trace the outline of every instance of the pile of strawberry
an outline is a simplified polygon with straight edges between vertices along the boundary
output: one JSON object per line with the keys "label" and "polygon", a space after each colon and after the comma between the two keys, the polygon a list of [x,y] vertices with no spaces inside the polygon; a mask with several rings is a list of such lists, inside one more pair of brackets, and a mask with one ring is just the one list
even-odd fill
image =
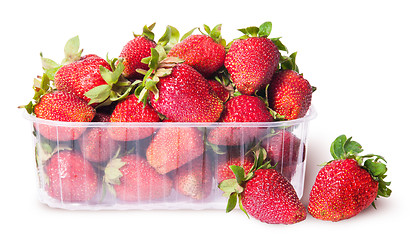
{"label": "pile of strawberry", "polygon": [[[171,122],[261,122],[286,121],[304,117],[309,109],[314,88],[298,71],[295,61],[296,53],[284,57],[280,52],[288,53],[287,49],[278,38],[269,38],[272,26],[271,22],[265,22],[261,26],[239,29],[244,35],[227,44],[221,35],[221,24],[212,29],[205,25],[201,34],[193,34],[196,28],[180,37],[178,30],[169,25],[162,37],[154,41],[153,25],[144,27],[142,35],[137,35],[125,45],[118,58],[110,59],[91,54],[82,56],[78,37],[70,39],[64,48],[65,56],[61,64],[41,56],[44,73],[34,80],[35,94],[32,101],[24,106],[28,112],[41,119],[65,122],[138,122],[142,123]],[[36,131],[49,142],[36,147],[36,154],[39,170],[47,176],[46,191],[53,198],[66,202],[87,202],[96,197],[100,188],[107,190],[119,200],[127,202],[154,200],[169,196],[173,188],[182,195],[198,200],[207,198],[212,190],[213,176],[217,179],[219,186],[229,199],[227,211],[233,209],[237,203],[248,214],[264,222],[292,224],[306,219],[306,211],[289,181],[294,173],[299,156],[303,154],[300,139],[287,129],[277,129],[268,133],[266,129],[254,128],[216,127],[205,133],[202,128],[188,127],[138,127],[116,126],[87,128],[80,126],[53,126],[41,123],[35,125]],[[326,212],[319,209],[324,200],[315,200],[309,206],[309,211],[312,215],[329,216]],[[214,161],[207,152],[209,147],[219,154],[219,146],[224,146],[229,150]],[[381,180],[387,168],[372,176],[379,187],[388,185]],[[251,146],[243,156],[229,151],[240,153],[239,146]],[[355,158],[358,167],[363,163],[351,152],[341,157]],[[371,167],[379,164],[382,157],[369,161]],[[368,191],[370,199],[376,199],[377,191]],[[276,164],[281,161],[283,166],[282,175]],[[360,151],[349,141],[350,149]],[[136,143],[132,151],[129,143]],[[371,205],[368,199],[364,207]],[[142,144],[144,149],[135,149]],[[327,189],[322,186],[319,191]]]}

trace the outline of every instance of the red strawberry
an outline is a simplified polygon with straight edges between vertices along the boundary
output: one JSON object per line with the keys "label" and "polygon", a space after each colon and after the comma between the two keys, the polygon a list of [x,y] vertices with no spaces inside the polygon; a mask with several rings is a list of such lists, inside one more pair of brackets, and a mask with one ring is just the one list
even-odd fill
{"label": "red strawberry", "polygon": [[127,78],[135,78],[141,75],[135,71],[138,69],[148,70],[149,69],[148,65],[141,62],[142,59],[151,56],[151,48],[155,48],[156,44],[153,40],[146,36],[141,36],[135,35],[135,38],[129,41],[123,48],[119,56],[119,57],[124,59],[123,63],[125,67],[123,71],[123,75]]}
{"label": "red strawberry", "polygon": [[279,173],[273,169],[259,169],[254,173],[254,177],[247,182],[241,196],[242,205],[246,212],[260,221],[273,224],[274,223],[291,224],[303,221],[306,217],[306,211],[303,205],[299,200],[291,184]]}
{"label": "red strawberry", "polygon": [[347,139],[345,135],[340,135],[332,144],[331,149],[331,153],[335,160],[328,163],[320,170],[310,193],[308,212],[314,217],[323,220],[338,221],[350,218],[358,214],[373,203],[376,198],[381,197],[389,197],[392,191],[386,187],[391,183],[382,181],[386,176],[385,174],[387,170],[386,165],[378,160],[384,160],[381,156],[370,154],[362,156],[357,155],[363,150],[360,144],[350,139],[352,138]]}
{"label": "red strawberry", "polygon": [[253,162],[254,160],[252,155],[248,155],[243,158],[239,156],[236,156],[240,154],[235,154],[235,156],[229,155],[221,157],[219,159],[217,163],[216,170],[216,178],[218,183],[220,183],[225,180],[235,178],[235,176],[233,172],[230,168],[230,166],[234,165],[239,166],[243,168],[246,174],[250,171],[253,166]]}
{"label": "red strawberry", "polygon": [[[159,122],[160,119],[156,111],[149,105],[144,106],[143,102],[139,102],[138,98],[133,94],[131,94],[125,99],[118,103],[113,112],[110,119],[110,122]],[[109,133],[112,138],[119,141],[129,141],[141,139],[145,138],[151,135],[155,130],[151,127],[127,127],[113,126],[109,128]]]}
{"label": "red strawberry", "polygon": [[107,69],[111,71],[111,67],[107,61],[96,55],[90,54],[82,57],[77,61],[68,64],[61,67],[56,73],[54,79],[54,83],[57,89],[74,94],[88,103],[91,99],[85,96],[85,93],[94,88],[101,85],[107,85],[106,81],[103,78],[100,73],[100,65]]}
{"label": "red strawberry", "polygon": [[204,76],[207,77],[211,76],[216,71],[223,66],[226,53],[224,45],[221,44],[222,40],[220,32],[221,25],[217,25],[211,32],[209,27],[204,26],[210,35],[192,35],[186,38],[181,42],[177,44],[172,48],[168,54],[169,57],[177,57],[186,61],[184,62],[189,65],[195,69]]}
{"label": "red strawberry", "polygon": [[154,170],[147,162],[146,160],[136,155],[127,155],[120,158],[115,158],[110,161],[106,167],[105,172],[104,181],[109,189],[118,199],[129,202],[143,201],[147,201],[159,199],[167,197],[170,193],[172,188],[172,180],[166,175],[161,175]]}
{"label": "red strawberry", "polygon": [[266,161],[264,164],[263,154],[260,154],[249,173],[245,174],[246,172],[243,168],[235,165],[230,166],[235,176],[235,179],[229,179],[225,180],[219,184],[219,188],[222,189],[229,198],[228,205],[226,211],[229,212],[236,206],[237,200],[239,197],[239,207],[246,213],[263,222],[273,224],[291,224],[303,221],[306,217],[306,211],[303,205],[300,201],[292,186],[283,176],[270,166],[270,162]]}
{"label": "red strawberry", "polygon": [[187,64],[178,64],[173,67],[170,74],[164,77],[160,77],[159,81],[156,86],[158,90],[158,97],[152,92],[150,92],[150,103],[154,109],[165,116],[169,119],[175,122],[214,122],[218,120],[223,109],[223,103],[216,94],[203,76]]}
{"label": "red strawberry", "polygon": [[160,174],[164,174],[176,169],[185,164],[202,155],[204,151],[204,145],[201,132],[197,128],[189,127],[162,127],[158,131],[147,149],[146,156],[150,165],[156,169]]}
{"label": "red strawberry", "polygon": [[[301,147],[301,140],[292,133],[286,130],[279,130],[273,137],[267,138],[262,141],[262,147],[266,150],[267,154],[267,158],[270,160],[272,165],[277,164],[275,169],[282,173],[283,176],[290,181],[292,177],[295,172],[300,156],[304,156],[305,146],[303,142]],[[304,158],[299,161],[304,161]]]}
{"label": "red strawberry", "polygon": [[97,182],[98,184],[97,176],[91,164],[82,157],[83,156],[75,151],[60,151],[54,154],[46,166],[46,173],[48,177],[48,183],[46,187],[46,191],[50,196],[63,202],[84,202],[89,200],[94,197],[97,191]]}
{"label": "red strawberry", "polygon": [[307,80],[303,78],[303,76],[292,70],[287,69],[281,70],[275,73],[268,89],[268,99],[269,105],[278,115],[282,115],[285,119],[290,120],[300,118],[305,116],[311,104],[312,94],[313,90],[312,87]]}
{"label": "red strawberry", "polygon": [[212,188],[212,172],[210,159],[206,154],[196,159],[185,164],[177,169],[174,182],[176,190],[183,195],[188,196],[196,200],[206,199],[210,195]]}
{"label": "red strawberry", "polygon": [[209,84],[212,88],[212,89],[223,103],[224,103],[228,100],[230,96],[230,92],[219,82],[217,80],[211,79],[209,79],[207,80]]}
{"label": "red strawberry", "polygon": [[79,139],[80,149],[85,159],[86,159],[92,162],[105,162],[109,160],[115,153],[115,151],[119,148],[119,144],[111,138],[110,138],[107,127],[103,127],[95,126],[97,127],[92,127],[87,130]]}
{"label": "red strawberry", "polygon": [[93,122],[109,122],[110,120],[110,116],[112,115],[100,112],[96,112],[95,116],[92,121]]}
{"label": "red strawberry", "polygon": [[[273,116],[271,115],[264,102],[260,99],[258,97],[245,95],[241,95],[231,99],[227,102],[220,118],[218,122],[270,122],[274,120]],[[265,133],[266,129],[261,129],[253,127],[217,127],[219,128],[212,129],[208,136],[208,141],[213,144],[220,145],[238,145],[249,142]]]}
{"label": "red strawberry", "polygon": [[[84,101],[73,94],[61,91],[54,91],[45,94],[41,97],[39,102],[34,107],[34,113],[38,118],[56,121],[69,122],[91,122],[95,114],[95,110]],[[67,141],[77,139],[84,132],[85,128],[81,127],[54,126],[46,124],[36,124],[35,127],[45,137],[51,140]]]}
{"label": "red strawberry", "polygon": [[266,22],[259,27],[261,28],[251,27],[244,29],[240,29],[246,36],[250,35],[253,37],[247,38],[236,39],[231,45],[227,53],[224,65],[228,71],[232,80],[239,92],[243,94],[251,95],[263,88],[270,83],[271,79],[279,64],[280,54],[278,49],[272,40],[267,38],[271,30],[271,22]]}

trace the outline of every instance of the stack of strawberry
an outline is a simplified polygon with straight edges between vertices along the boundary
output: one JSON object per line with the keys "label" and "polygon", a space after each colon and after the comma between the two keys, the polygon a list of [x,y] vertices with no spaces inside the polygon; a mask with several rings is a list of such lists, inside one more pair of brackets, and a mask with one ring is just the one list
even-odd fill
{"label": "stack of strawberry", "polygon": [[[45,175],[45,189],[50,196],[63,202],[88,202],[106,195],[106,191],[99,195],[99,189],[107,190],[121,202],[136,202],[168,198],[173,189],[183,196],[197,200],[205,199],[212,193],[214,178],[229,199],[227,211],[234,208],[239,197],[240,208],[259,220],[270,223],[296,223],[306,218],[306,211],[289,181],[292,177],[299,159],[304,156],[305,146],[289,129],[263,129],[256,127],[223,127],[205,128],[165,124],[160,127],[155,122],[258,122],[287,121],[304,117],[309,109],[314,88],[299,73],[295,61],[296,53],[286,56],[281,55],[279,51],[287,53],[287,49],[278,38],[269,38],[272,26],[271,22],[265,22],[261,26],[239,29],[244,35],[227,44],[221,35],[221,24],[212,29],[205,25],[201,34],[193,34],[193,29],[181,37],[176,28],[168,26],[162,37],[154,41],[153,25],[144,27],[143,34],[137,35],[125,45],[118,58],[107,59],[91,54],[82,56],[78,37],[70,39],[64,48],[65,56],[61,64],[41,56],[44,74],[35,79],[33,100],[25,106],[26,110],[40,119],[64,122],[109,122],[103,127],[87,127],[76,125],[38,123],[34,126],[39,139],[47,139],[36,146],[36,155],[39,171]],[[109,124],[121,122],[126,123],[132,122],[147,123],[136,127],[125,124]],[[282,175],[278,171],[282,165]]]}

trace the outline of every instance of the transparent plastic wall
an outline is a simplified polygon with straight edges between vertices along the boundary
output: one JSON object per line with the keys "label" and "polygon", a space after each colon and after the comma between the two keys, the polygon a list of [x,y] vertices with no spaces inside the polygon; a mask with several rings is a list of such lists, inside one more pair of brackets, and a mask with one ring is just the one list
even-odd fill
{"label": "transparent plastic wall", "polygon": [[36,165],[38,173],[40,201],[52,207],[75,210],[82,209],[225,209],[227,201],[218,185],[222,180],[233,177],[229,165],[242,165],[247,172],[253,164],[254,156],[260,152],[291,182],[300,198],[303,193],[307,150],[308,146],[307,137],[308,124],[316,114],[313,107],[305,117],[297,120],[265,123],[106,123],[101,122],[81,123],[72,123],[44,120],[26,114],[26,118],[32,122]]}

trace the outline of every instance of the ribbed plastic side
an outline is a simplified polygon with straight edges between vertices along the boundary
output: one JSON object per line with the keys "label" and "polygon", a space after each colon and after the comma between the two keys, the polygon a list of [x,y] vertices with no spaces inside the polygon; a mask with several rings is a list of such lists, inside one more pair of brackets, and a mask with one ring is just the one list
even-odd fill
{"label": "ribbed plastic side", "polygon": [[316,114],[312,108],[306,117],[297,121],[249,124],[175,124],[171,123],[155,124],[122,124],[100,123],[73,124],[41,120],[30,116],[26,117],[33,123],[33,134],[36,164],[39,177],[39,191],[40,201],[52,207],[74,210],[125,209],[225,209],[227,200],[218,187],[219,182],[231,176],[229,165],[241,165],[247,170],[253,163],[253,153],[263,148],[268,160],[290,181],[300,198],[303,193],[307,148],[307,132],[309,122]]}

